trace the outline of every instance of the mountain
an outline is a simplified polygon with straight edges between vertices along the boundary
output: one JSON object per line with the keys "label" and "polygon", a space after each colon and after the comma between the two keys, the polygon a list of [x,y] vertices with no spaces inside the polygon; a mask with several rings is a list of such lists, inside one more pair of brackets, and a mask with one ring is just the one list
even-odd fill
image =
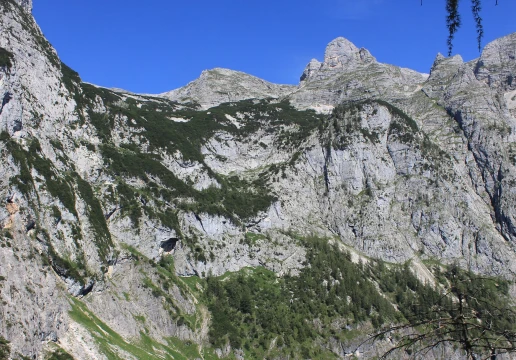
{"label": "mountain", "polygon": [[184,102],[194,102],[199,104],[205,109],[228,102],[236,102],[243,100],[257,98],[281,98],[295,89],[295,86],[287,85],[279,85],[267,82],[256,77],[241,72],[220,68],[216,68],[211,70],[206,70],[202,72],[200,77],[188,84],[184,87],[158,95],[173,101]]}
{"label": "mountain", "polygon": [[[159,95],[136,94],[119,89],[108,89],[82,82],[78,73],[63,64],[34,21],[31,0],[5,0],[0,3],[0,199],[0,358],[84,359],[341,358],[354,355],[372,359],[390,347],[390,339],[358,347],[375,326],[409,318],[413,303],[428,303],[447,283],[447,265],[455,264],[484,276],[497,276],[499,283],[512,282],[516,271],[516,165],[515,161],[516,87],[516,33],[487,44],[479,59],[465,63],[459,55],[449,58],[437,55],[429,75],[378,62],[366,49],[360,49],[342,37],[327,45],[324,61],[311,60],[296,86],[273,84],[244,73],[225,69],[207,70],[187,86]],[[459,349],[438,346],[427,358],[464,358]],[[510,294],[499,285],[500,298]]]}

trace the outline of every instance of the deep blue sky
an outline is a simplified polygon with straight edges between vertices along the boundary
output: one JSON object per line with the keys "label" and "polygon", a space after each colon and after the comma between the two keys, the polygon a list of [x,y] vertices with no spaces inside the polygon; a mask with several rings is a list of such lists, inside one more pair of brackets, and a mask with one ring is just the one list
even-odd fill
{"label": "deep blue sky", "polygon": [[[108,87],[117,87],[144,93],[158,93],[182,86],[198,77],[203,69],[222,67],[243,71],[272,82],[296,84],[305,66],[312,57],[322,60],[326,43],[339,36],[344,36],[360,47],[366,47],[379,61],[428,72],[437,51],[446,55],[445,0],[423,0],[423,7],[418,0],[259,0],[180,0],[34,0],[34,16],[46,36],[56,49],[62,60],[78,72],[85,81]],[[499,0],[499,5],[495,6],[495,0],[483,0],[483,12],[485,34],[483,45],[496,38],[516,31],[516,0]],[[454,51],[468,61],[479,56],[477,48],[469,0],[461,0],[463,26],[456,35]]]}

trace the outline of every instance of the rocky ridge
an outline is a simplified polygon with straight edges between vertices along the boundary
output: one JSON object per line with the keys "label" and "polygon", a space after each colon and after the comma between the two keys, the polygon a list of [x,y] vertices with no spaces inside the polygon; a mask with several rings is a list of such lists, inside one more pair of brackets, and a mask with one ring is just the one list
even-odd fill
{"label": "rocky ridge", "polygon": [[281,98],[295,89],[295,86],[273,84],[242,72],[221,68],[217,68],[209,70],[204,70],[201,74],[199,78],[188,84],[184,87],[158,95],[173,101],[184,102],[194,102],[198,103],[205,109],[227,102],[236,102],[241,100],[259,98]]}
{"label": "rocky ridge", "polygon": [[[6,1],[0,4],[0,44],[11,60],[0,64],[1,126],[0,198],[5,200],[1,211],[0,285],[2,304],[0,335],[11,343],[11,354],[42,358],[59,346],[78,359],[119,357],[142,358],[174,351],[186,357],[193,350],[208,359],[216,352],[208,346],[209,313],[203,303],[201,279],[251,267],[264,267],[281,276],[298,274],[306,265],[307,250],[298,239],[315,236],[338,242],[357,259],[379,258],[397,264],[411,259],[415,273],[426,274],[426,261],[456,262],[477,272],[513,278],[515,271],[515,164],[514,160],[515,92],[514,88],[516,39],[515,33],[488,44],[474,66],[457,56],[448,59],[438,55],[429,76],[378,61],[367,51],[340,37],[328,44],[323,63],[313,59],[303,72],[299,86],[276,85],[240,72],[223,69],[204,71],[200,78],[182,88],[157,96],[110,90],[82,83],[78,75],[61,62],[30,14],[31,1]],[[332,339],[336,355],[348,356],[339,340]],[[154,355],[136,339],[149,339]],[[232,351],[218,348],[219,355]]]}

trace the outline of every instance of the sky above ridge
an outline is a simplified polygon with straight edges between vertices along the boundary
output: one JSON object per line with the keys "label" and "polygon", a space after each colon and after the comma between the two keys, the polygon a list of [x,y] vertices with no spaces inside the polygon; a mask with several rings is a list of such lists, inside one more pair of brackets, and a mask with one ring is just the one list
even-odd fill
{"label": "sky above ridge", "polygon": [[[367,48],[378,61],[428,72],[437,52],[446,53],[445,0],[423,0],[423,7],[418,0],[323,0],[317,1],[295,0],[254,0],[185,1],[163,0],[34,0],[33,15],[47,38],[56,49],[63,62],[78,72],[84,81],[107,87],[115,87],[141,93],[159,93],[183,86],[198,77],[202,70],[221,67],[242,71],[275,83],[297,84],[305,66],[313,58],[323,61],[325,46],[336,37],[343,36],[359,47]],[[495,7],[495,0],[483,0],[484,38],[482,46],[495,39],[516,31],[516,0],[499,0],[499,5]],[[460,54],[467,62],[479,56],[469,0],[461,0],[462,25],[455,37],[453,54]]]}

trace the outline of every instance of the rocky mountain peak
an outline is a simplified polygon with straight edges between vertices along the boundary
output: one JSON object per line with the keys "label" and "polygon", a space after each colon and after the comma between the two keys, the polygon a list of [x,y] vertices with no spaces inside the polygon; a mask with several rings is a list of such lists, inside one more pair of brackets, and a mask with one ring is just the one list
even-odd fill
{"label": "rocky mountain peak", "polygon": [[168,99],[181,102],[196,102],[204,108],[209,108],[224,102],[229,102],[255,98],[279,98],[293,91],[295,87],[290,85],[283,85],[273,84],[243,72],[222,68],[216,68],[202,71],[200,77],[185,86],[159,95]]}
{"label": "rocky mountain peak", "polygon": [[211,77],[220,75],[221,76],[237,76],[240,74],[245,74],[243,73],[238,71],[225,68],[215,68],[211,69],[206,69],[201,72],[200,78],[209,78]]}
{"label": "rocky mountain peak", "polygon": [[326,47],[324,59],[322,63],[315,59],[312,59],[305,68],[300,78],[300,85],[304,85],[313,80],[317,80],[326,79],[333,76],[337,73],[348,72],[352,72],[361,67],[376,63],[376,60],[367,49],[357,47],[350,41],[343,37],[338,37],[330,42]]}
{"label": "rocky mountain peak", "polygon": [[324,65],[329,68],[340,68],[358,63],[375,61],[367,49],[359,49],[350,41],[342,37],[338,37],[329,43],[326,47]]}
{"label": "rocky mountain peak", "polygon": [[463,58],[459,55],[455,55],[451,57],[446,57],[444,56],[440,53],[438,53],[435,58],[431,68],[430,71],[430,75],[431,75],[437,70],[442,67],[445,71],[453,71],[459,66],[463,64],[464,64]]}

